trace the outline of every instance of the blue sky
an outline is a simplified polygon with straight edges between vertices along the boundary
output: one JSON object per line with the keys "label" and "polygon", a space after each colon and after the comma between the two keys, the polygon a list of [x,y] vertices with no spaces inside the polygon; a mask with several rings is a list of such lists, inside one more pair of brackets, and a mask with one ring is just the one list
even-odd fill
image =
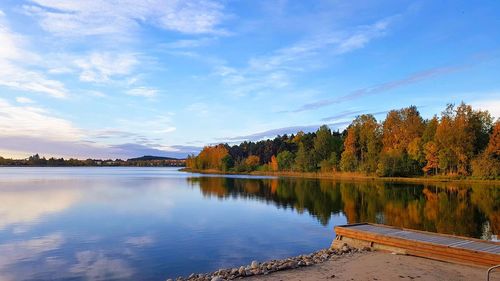
{"label": "blue sky", "polygon": [[424,117],[439,113],[447,103],[467,102],[475,107],[489,110],[494,117],[500,116],[500,1],[287,1],[143,0],[64,1],[60,0],[3,0],[0,4],[0,156],[24,157],[34,153],[62,157],[128,158],[146,154],[184,156],[208,144],[260,139],[301,130],[313,130],[323,123],[341,131],[357,114],[372,113],[381,121],[388,110],[416,104]]}

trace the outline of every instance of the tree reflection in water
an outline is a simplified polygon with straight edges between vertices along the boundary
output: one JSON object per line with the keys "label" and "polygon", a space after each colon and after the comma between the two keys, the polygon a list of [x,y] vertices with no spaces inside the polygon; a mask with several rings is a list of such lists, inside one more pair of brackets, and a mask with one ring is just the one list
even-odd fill
{"label": "tree reflection in water", "polygon": [[255,200],[262,200],[272,203],[281,208],[290,208],[300,213],[306,212],[318,219],[323,225],[327,225],[332,215],[337,214],[344,215],[349,223],[364,222],[381,223],[401,227],[487,239],[500,233],[500,187],[477,183],[471,184],[442,183],[430,184],[417,184],[374,181],[337,181],[326,179],[311,179],[289,178],[259,179],[220,177],[187,178],[192,186],[199,187],[204,196],[215,196],[219,198],[247,198]]}

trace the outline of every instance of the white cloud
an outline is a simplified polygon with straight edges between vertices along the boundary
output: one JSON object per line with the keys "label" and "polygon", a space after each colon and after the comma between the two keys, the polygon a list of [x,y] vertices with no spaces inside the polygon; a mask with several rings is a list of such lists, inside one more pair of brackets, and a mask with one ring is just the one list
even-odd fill
{"label": "white cloud", "polygon": [[479,100],[473,101],[471,102],[471,106],[475,109],[487,110],[494,118],[500,118],[500,92],[497,99],[487,100]]}
{"label": "white cloud", "polygon": [[17,136],[40,137],[48,139],[67,141],[74,141],[80,139],[82,135],[82,131],[74,126],[72,123],[64,119],[52,116],[42,108],[30,106],[17,106],[9,104],[7,101],[0,99],[0,136]]}
{"label": "white cloud", "polygon": [[27,57],[32,58],[33,55],[26,51],[22,48],[25,43],[25,39],[21,36],[10,31],[8,27],[4,24],[0,23],[0,46],[2,46],[0,49],[0,60],[7,60],[5,59],[13,60],[17,60],[22,59]]}
{"label": "white cloud", "polygon": [[56,98],[63,98],[67,96],[67,91],[63,83],[48,78],[37,71],[29,69],[28,65],[35,63],[39,60],[38,56],[33,53],[26,50],[26,42],[25,38],[11,31],[6,24],[0,22],[0,85],[18,90],[33,92],[43,93]]}
{"label": "white cloud", "polygon": [[45,156],[86,158],[90,157],[103,158],[128,158],[146,155],[184,157],[188,152],[178,151],[167,145],[158,143],[168,134],[176,130],[169,114],[159,115],[149,118],[134,120],[118,120],[119,128],[96,131],[87,131],[77,127],[69,121],[51,114],[42,108],[28,105],[13,105],[0,98],[0,150],[2,156],[13,157],[24,157],[35,153],[39,153]]}
{"label": "white cloud", "polygon": [[22,7],[27,13],[38,17],[40,25],[47,31],[60,36],[77,36],[119,34],[125,34],[139,27],[140,23],[149,23],[165,29],[189,34],[212,33],[218,33],[223,32],[216,28],[224,18],[223,6],[215,1],[207,0],[146,0],[142,1],[130,0],[75,1],[55,0],[30,0],[36,5],[26,5]]}
{"label": "white cloud", "polygon": [[208,45],[215,40],[212,38],[201,38],[199,39],[186,39],[178,40],[173,42],[162,44],[161,46],[168,49],[180,49],[195,48],[204,46]]}
{"label": "white cloud", "polygon": [[26,97],[16,97],[16,102],[23,104],[31,104],[35,102],[31,99]]}
{"label": "white cloud", "polygon": [[136,96],[148,98],[152,98],[156,96],[158,94],[158,90],[153,88],[145,87],[136,87],[138,88],[134,88],[127,91],[127,94],[132,96]]}
{"label": "white cloud", "polygon": [[277,50],[272,55],[250,59],[249,63],[250,67],[257,70],[262,70],[269,71],[278,69],[301,70],[308,66],[303,61],[319,55],[323,58],[327,54],[337,55],[347,53],[363,47],[369,42],[374,39],[384,35],[391,19],[383,19],[371,25],[357,27],[353,30],[340,32],[335,32],[328,34],[321,34],[315,37],[296,43],[291,46]]}
{"label": "white cloud", "polygon": [[48,79],[44,75],[37,72],[29,70],[25,68],[16,66],[5,61],[0,60],[0,85],[18,90],[32,92],[43,93],[55,98],[64,98],[68,95],[64,84],[56,80]]}
{"label": "white cloud", "polygon": [[80,81],[91,82],[105,82],[110,80],[114,76],[121,76],[130,74],[136,64],[138,64],[138,60],[135,54],[128,54],[126,53],[122,54],[100,53],[96,52],[87,56],[75,59],[74,63],[79,70],[81,70],[80,77]]}
{"label": "white cloud", "polygon": [[388,18],[376,22],[370,25],[359,26],[351,30],[337,32],[323,33],[311,38],[297,42],[289,46],[277,50],[268,55],[251,58],[248,62],[247,66],[239,69],[230,67],[226,65],[217,65],[214,74],[221,76],[224,84],[230,87],[231,93],[236,96],[244,96],[250,93],[256,93],[273,89],[281,89],[290,85],[292,80],[292,75],[299,72],[311,71],[324,65],[325,58],[345,54],[364,47],[371,41],[384,35],[388,26],[393,18]]}

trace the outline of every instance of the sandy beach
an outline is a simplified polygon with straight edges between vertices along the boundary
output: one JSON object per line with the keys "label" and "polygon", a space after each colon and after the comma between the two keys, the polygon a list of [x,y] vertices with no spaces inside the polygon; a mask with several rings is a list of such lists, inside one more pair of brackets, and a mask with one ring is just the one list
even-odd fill
{"label": "sandy beach", "polygon": [[[486,280],[486,268],[469,266],[449,263],[411,256],[399,255],[383,252],[363,252],[340,256],[316,265],[289,270],[277,272],[267,275],[262,275],[244,278],[249,281],[266,280],[280,281],[278,280],[296,281],[317,280],[350,281],[396,280],[441,281],[463,281]],[[491,281],[500,281],[500,271],[496,271],[492,275]]]}

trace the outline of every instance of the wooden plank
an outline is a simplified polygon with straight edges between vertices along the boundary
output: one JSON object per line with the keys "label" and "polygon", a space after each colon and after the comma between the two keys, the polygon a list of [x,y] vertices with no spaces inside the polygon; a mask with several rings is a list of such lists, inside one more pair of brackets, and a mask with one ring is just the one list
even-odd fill
{"label": "wooden plank", "polygon": [[408,254],[433,259],[486,266],[490,266],[500,264],[500,255],[495,251],[500,250],[500,243],[456,236],[444,234],[439,234],[375,224],[357,224],[353,225],[339,226],[335,227],[335,231],[340,240],[344,236],[349,238],[402,249]]}

